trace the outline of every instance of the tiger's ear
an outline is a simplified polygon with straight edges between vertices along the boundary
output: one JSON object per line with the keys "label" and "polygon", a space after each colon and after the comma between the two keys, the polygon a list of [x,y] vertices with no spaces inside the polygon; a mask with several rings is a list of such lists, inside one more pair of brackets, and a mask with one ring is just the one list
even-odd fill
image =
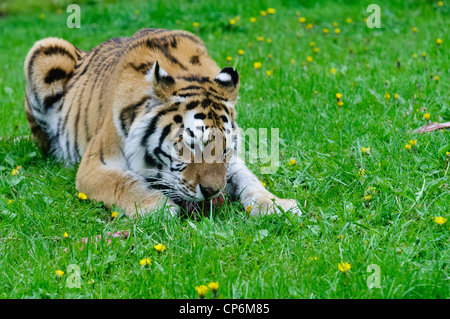
{"label": "tiger's ear", "polygon": [[239,76],[237,71],[233,68],[229,67],[226,67],[221,70],[219,74],[214,80],[222,91],[227,97],[230,100],[236,100],[237,98],[239,87]]}
{"label": "tiger's ear", "polygon": [[152,68],[148,73],[146,77],[148,81],[152,83],[152,87],[155,94],[157,98],[161,100],[165,100],[169,98],[172,94],[174,90],[175,85],[175,81],[173,77],[168,74],[165,70],[160,67],[158,62],[155,61]]}

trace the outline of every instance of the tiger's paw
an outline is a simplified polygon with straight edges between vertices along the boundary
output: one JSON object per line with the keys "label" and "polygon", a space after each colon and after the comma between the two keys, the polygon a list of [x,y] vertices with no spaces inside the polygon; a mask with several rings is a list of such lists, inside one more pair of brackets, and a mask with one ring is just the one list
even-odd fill
{"label": "tiger's paw", "polygon": [[246,212],[253,216],[260,216],[267,215],[275,213],[281,213],[282,211],[298,215],[298,216],[303,215],[299,207],[300,206],[296,200],[292,199],[281,199],[276,197],[258,196],[260,197],[253,198],[249,200],[244,202],[244,208]]}

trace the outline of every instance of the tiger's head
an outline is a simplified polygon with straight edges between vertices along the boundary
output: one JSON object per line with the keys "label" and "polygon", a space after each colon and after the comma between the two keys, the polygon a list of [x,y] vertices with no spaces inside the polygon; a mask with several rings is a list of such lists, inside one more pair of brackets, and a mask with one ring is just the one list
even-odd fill
{"label": "tiger's head", "polygon": [[150,98],[145,115],[131,128],[125,143],[125,152],[130,167],[146,179],[150,187],[160,189],[177,203],[196,202],[214,198],[222,193],[227,184],[227,165],[237,153],[238,144],[235,106],[239,88],[239,77],[237,71],[230,67],[223,68],[215,78],[203,76],[170,76],[156,61],[146,77],[150,84]]}

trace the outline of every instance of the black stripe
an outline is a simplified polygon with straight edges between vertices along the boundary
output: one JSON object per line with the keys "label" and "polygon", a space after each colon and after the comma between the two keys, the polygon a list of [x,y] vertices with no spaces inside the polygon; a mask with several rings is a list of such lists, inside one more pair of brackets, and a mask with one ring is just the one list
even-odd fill
{"label": "black stripe", "polygon": [[[124,132],[125,136],[128,136],[128,132],[134,121],[137,114],[139,108],[148,101],[149,97],[150,96],[145,96],[139,101],[138,102],[128,106],[124,108],[121,112],[119,117],[121,124],[122,131]],[[128,124],[127,122],[128,119]]]}
{"label": "black stripe", "polygon": [[52,83],[61,79],[64,79],[66,76],[67,75],[65,71],[59,68],[52,68],[47,74],[45,77],[44,81],[48,84]]}
{"label": "black stripe", "polygon": [[43,103],[44,107],[46,110],[50,108],[58,101],[63,97],[63,93],[61,92],[58,93],[52,96],[49,96],[45,97]]}

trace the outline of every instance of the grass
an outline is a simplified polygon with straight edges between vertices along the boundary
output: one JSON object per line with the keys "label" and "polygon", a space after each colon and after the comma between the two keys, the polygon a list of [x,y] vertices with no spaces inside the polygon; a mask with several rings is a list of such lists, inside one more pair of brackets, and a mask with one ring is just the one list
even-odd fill
{"label": "grass", "polygon": [[[440,226],[432,220],[436,215],[450,219],[449,166],[450,136],[448,130],[419,134],[413,130],[426,124],[423,115],[430,112],[432,122],[450,122],[449,89],[449,33],[445,18],[450,9],[447,1],[440,7],[437,1],[394,1],[381,5],[381,29],[369,29],[363,22],[370,1],[337,2],[315,1],[299,5],[292,1],[228,1],[219,3],[211,1],[154,1],[147,3],[135,1],[81,1],[81,29],[66,28],[66,1],[53,1],[44,6],[28,0],[20,2],[7,1],[0,16],[0,70],[0,174],[0,298],[197,298],[195,286],[218,281],[218,298],[445,298],[449,296],[449,221]],[[33,141],[25,139],[16,142],[7,138],[30,134],[25,118],[23,60],[35,40],[50,36],[62,37],[86,50],[111,37],[129,36],[144,26],[191,30],[204,40],[212,57],[222,66],[231,65],[239,70],[241,81],[238,122],[242,128],[280,128],[280,166],[276,174],[260,175],[261,162],[250,165],[269,190],[282,198],[296,198],[301,204],[304,216],[277,215],[260,218],[248,217],[240,206],[232,202],[216,209],[211,217],[199,219],[177,218],[165,221],[158,212],[138,220],[130,220],[121,213],[114,220],[102,204],[78,199],[75,184],[76,167],[67,167],[42,156]],[[127,240],[86,244],[81,250],[81,238],[123,230],[131,232]],[[69,288],[67,267],[72,264],[80,266],[81,288]],[[368,268],[372,263],[380,267],[380,288],[368,289]],[[337,264],[346,262],[352,266],[349,272],[341,272]],[[277,13],[260,16],[260,10],[274,7]],[[413,138],[418,144],[409,151],[404,146]],[[168,247],[160,254],[153,247],[160,243]],[[344,105],[338,107],[335,93],[341,93]],[[151,259],[151,266],[141,267],[140,260]],[[363,154],[360,147],[370,147],[370,155]],[[228,21],[237,16],[239,20],[232,27]],[[56,269],[65,272],[61,278],[55,276]],[[255,70],[253,62],[261,62],[262,68]],[[334,20],[342,32],[335,34]],[[306,23],[298,23],[299,17],[306,17]],[[436,38],[443,39],[440,48],[436,44]],[[316,54],[310,42],[321,50]],[[10,174],[19,165],[18,175]],[[246,51],[239,57],[238,49]],[[297,162],[289,166],[291,158]]]}

